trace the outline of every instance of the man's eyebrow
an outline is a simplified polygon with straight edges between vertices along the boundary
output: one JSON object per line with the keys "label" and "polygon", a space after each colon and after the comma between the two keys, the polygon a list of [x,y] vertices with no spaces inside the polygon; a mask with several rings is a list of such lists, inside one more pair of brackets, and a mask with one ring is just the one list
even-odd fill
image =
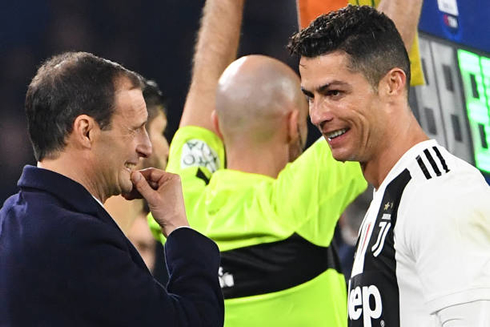
{"label": "man's eyebrow", "polygon": [[348,84],[347,82],[335,80],[329,83],[327,83],[321,86],[316,89],[317,92],[321,93],[327,90],[332,87],[344,86]]}
{"label": "man's eyebrow", "polygon": [[311,97],[314,95],[311,93],[311,92],[307,90],[302,87],[301,86],[301,91],[302,91],[304,95]]}
{"label": "man's eyebrow", "polygon": [[[332,87],[339,86],[347,85],[347,83],[342,81],[335,81],[327,83],[326,83],[318,87],[314,88],[314,92],[321,93],[323,93]],[[302,92],[306,95],[310,96],[313,95],[312,91],[307,90],[302,87],[301,88]]]}

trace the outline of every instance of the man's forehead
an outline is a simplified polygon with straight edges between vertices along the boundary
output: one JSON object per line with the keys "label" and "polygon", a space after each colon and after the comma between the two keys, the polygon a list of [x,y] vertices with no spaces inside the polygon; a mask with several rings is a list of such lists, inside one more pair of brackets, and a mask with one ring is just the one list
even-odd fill
{"label": "man's forehead", "polygon": [[115,98],[116,112],[117,112],[123,115],[132,115],[136,116],[138,120],[142,117],[142,119],[146,120],[148,115],[145,102],[143,97],[142,90],[138,88],[134,88],[130,89],[119,89],[115,94]]}
{"label": "man's forehead", "polygon": [[332,86],[338,86],[348,84],[354,74],[358,74],[358,72],[353,72],[348,65],[348,57],[344,54],[333,53],[311,58],[302,57],[300,61],[299,67],[301,78],[301,87],[304,89],[314,89],[319,87]]}
{"label": "man's forehead", "polygon": [[160,110],[159,109],[156,116],[154,116],[150,121],[149,119],[148,125],[154,126],[162,124],[164,128],[166,126],[168,122],[167,117],[164,111]]}
{"label": "man's forehead", "polygon": [[330,52],[325,54],[313,57],[308,57],[302,56],[300,59],[299,66],[300,70],[307,70],[312,67],[317,68],[322,66],[326,67],[332,65],[337,66],[337,68],[347,67],[349,63],[349,55],[342,51],[336,51]]}

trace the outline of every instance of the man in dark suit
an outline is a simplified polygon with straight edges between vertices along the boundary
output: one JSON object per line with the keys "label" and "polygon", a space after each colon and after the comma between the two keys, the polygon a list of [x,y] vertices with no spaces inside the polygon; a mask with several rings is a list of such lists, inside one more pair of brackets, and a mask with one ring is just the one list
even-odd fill
{"label": "man in dark suit", "polygon": [[[38,162],[37,167],[26,166],[18,183],[21,191],[8,199],[0,211],[0,326],[203,326],[222,326],[224,313],[222,297],[218,280],[219,253],[215,243],[188,227],[179,176],[154,169],[139,171],[133,170],[140,158],[148,156],[153,150],[145,128],[147,115],[140,76],[117,64],[87,53],[73,52],[56,56],[43,64],[30,84],[26,98],[26,109],[29,133]],[[102,205],[109,196],[123,194],[128,198],[144,197],[167,238],[166,253],[170,278],[166,289],[154,280],[137,252]]]}

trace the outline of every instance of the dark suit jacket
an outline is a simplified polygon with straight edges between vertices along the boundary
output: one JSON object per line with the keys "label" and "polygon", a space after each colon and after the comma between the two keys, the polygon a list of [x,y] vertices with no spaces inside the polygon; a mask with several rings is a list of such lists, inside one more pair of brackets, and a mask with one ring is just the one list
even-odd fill
{"label": "dark suit jacket", "polygon": [[8,199],[0,211],[0,326],[222,326],[224,314],[223,300],[218,280],[219,254],[217,246],[210,240],[192,229],[182,228],[171,233],[166,244],[166,256],[170,277],[167,289],[154,280],[140,256],[106,211],[83,186],[66,177],[51,171],[27,165],[19,181],[20,192]]}

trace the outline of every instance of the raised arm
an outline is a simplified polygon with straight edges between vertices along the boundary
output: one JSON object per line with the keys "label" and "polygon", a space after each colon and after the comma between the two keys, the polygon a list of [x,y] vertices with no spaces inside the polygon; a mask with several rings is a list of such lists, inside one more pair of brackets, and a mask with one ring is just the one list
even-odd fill
{"label": "raised arm", "polygon": [[197,43],[195,49],[192,78],[190,89],[188,93],[180,124],[181,127],[188,125],[199,126],[215,132],[211,119],[211,114],[215,107],[215,94],[218,81],[222,73],[229,64],[236,59],[243,12],[244,0],[207,0],[203,11],[203,15]]}
{"label": "raised arm", "polygon": [[410,52],[415,37],[417,32],[418,26],[423,0],[382,0],[377,7],[378,10],[384,13],[393,20],[397,28],[400,33],[408,52]]}
{"label": "raised arm", "polygon": [[347,0],[297,0],[300,21],[300,25],[303,29],[315,18],[332,10],[336,10],[346,5],[347,2],[354,5],[367,5],[376,6],[378,10],[383,12],[393,20],[401,35],[410,58],[412,64],[411,73],[411,86],[424,85],[424,79],[419,50],[417,34],[418,26],[423,0]]}

